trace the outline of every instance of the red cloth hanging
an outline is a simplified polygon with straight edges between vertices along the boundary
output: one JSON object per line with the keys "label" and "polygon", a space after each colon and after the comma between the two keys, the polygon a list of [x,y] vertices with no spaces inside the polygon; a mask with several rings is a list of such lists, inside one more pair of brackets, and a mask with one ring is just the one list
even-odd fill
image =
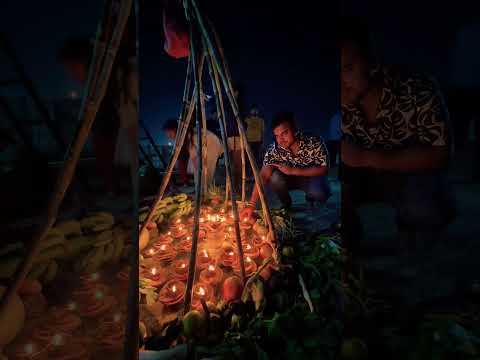
{"label": "red cloth hanging", "polygon": [[189,34],[185,26],[181,23],[181,19],[173,14],[175,13],[164,9],[163,14],[163,24],[165,36],[165,41],[164,48],[168,55],[172,57],[177,59],[181,58],[188,57],[189,53]]}

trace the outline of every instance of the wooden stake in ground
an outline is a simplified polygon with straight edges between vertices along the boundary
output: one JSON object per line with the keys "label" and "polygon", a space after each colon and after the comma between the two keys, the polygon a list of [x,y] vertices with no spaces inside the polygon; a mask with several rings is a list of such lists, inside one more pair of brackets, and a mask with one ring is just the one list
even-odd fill
{"label": "wooden stake in ground", "polygon": [[[105,55],[105,59],[101,68],[98,88],[96,92],[90,91],[80,113],[81,125],[72,146],[70,148],[61,173],[57,181],[53,192],[48,204],[44,221],[38,226],[26,255],[14,274],[12,282],[2,298],[0,305],[0,314],[4,311],[7,306],[30,270],[34,259],[38,253],[42,243],[48,232],[55,222],[58,214],[59,209],[68,188],[71,183],[79,158],[89,134],[100,104],[105,94],[112,67],[123,33],[126,24],[132,8],[132,0],[123,0],[121,3],[120,11],[111,42]],[[96,77],[93,73],[95,66],[90,68],[89,81],[93,81]],[[100,60],[95,57],[94,62]],[[91,96],[93,92],[96,96]]]}

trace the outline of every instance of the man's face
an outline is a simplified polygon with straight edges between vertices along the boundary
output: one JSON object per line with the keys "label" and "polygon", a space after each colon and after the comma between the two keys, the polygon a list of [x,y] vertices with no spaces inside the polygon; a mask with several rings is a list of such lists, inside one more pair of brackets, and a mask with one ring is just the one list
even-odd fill
{"label": "man's face", "polygon": [[67,73],[76,81],[81,84],[84,84],[87,80],[88,74],[88,70],[86,65],[80,62],[70,61],[64,63]]}
{"label": "man's face", "polygon": [[277,143],[282,147],[286,149],[290,148],[290,146],[294,144],[295,140],[295,136],[294,131],[289,123],[285,122],[279,125],[273,129],[274,136]]}
{"label": "man's face", "polygon": [[355,45],[347,42],[341,46],[341,103],[347,105],[357,104],[367,92],[369,87],[369,66],[367,61],[360,53]]}
{"label": "man's face", "polygon": [[172,129],[166,129],[165,132],[166,137],[171,140],[174,140],[176,136],[176,131]]}

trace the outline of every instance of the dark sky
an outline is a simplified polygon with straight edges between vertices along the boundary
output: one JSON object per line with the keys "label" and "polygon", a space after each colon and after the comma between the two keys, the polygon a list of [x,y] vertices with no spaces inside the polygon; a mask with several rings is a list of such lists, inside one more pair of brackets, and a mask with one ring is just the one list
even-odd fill
{"label": "dark sky", "polygon": [[[73,36],[80,36],[93,37],[102,12],[102,2],[98,0],[66,1],[53,0],[45,1],[17,0],[3,0],[0,13],[0,30],[4,32],[14,47],[18,56],[25,66],[27,72],[44,98],[56,98],[63,97],[71,90],[78,90],[78,86],[67,77],[62,68],[56,61],[56,52],[66,38]],[[10,67],[5,64],[4,58],[0,56],[0,76],[2,80],[9,78],[9,71]]]}
{"label": "dark sky", "polygon": [[[337,108],[339,91],[338,82],[338,56],[331,38],[339,11],[337,5],[327,4],[315,9],[308,6],[302,7],[293,6],[291,2],[253,1],[249,0],[241,1],[208,1],[208,9],[204,10],[209,14],[221,38],[233,77],[237,81],[242,83],[248,104],[257,103],[269,122],[273,113],[280,110],[289,110],[294,111],[299,122],[318,132],[326,128],[329,118]],[[141,85],[141,116],[150,123],[155,133],[160,136],[161,123],[169,117],[177,117],[180,105],[186,70],[186,59],[174,60],[165,55],[163,48],[163,37],[160,8],[149,1],[142,1],[146,6],[140,9],[140,63]]]}

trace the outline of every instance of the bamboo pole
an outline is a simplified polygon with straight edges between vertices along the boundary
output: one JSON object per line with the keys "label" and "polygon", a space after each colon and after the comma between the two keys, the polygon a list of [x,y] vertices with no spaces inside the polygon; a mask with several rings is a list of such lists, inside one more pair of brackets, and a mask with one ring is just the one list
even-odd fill
{"label": "bamboo pole", "polygon": [[[192,242],[185,296],[184,301],[184,306],[183,310],[185,315],[190,310],[193,285],[196,268],[196,259],[199,230],[199,221],[202,196],[202,172],[203,168],[202,159],[202,146],[201,142],[202,138],[202,134],[200,124],[200,110],[202,94],[201,91],[201,76],[200,72],[203,67],[203,60],[198,61],[198,68],[197,65],[195,42],[193,35],[193,23],[190,21],[190,49],[192,60],[192,64],[194,65],[193,74],[196,91],[196,104],[197,108],[196,115],[197,145],[196,143],[197,157],[197,181],[195,185],[195,200],[194,223],[192,238]],[[206,58],[202,56],[202,59]]]}
{"label": "bamboo pole", "polygon": [[[240,221],[239,217],[237,204],[236,200],[235,189],[233,185],[233,180],[231,172],[230,161],[228,150],[228,143],[225,125],[224,118],[224,112],[222,108],[223,104],[220,103],[221,99],[221,88],[217,72],[215,70],[212,65],[212,58],[209,56],[207,60],[210,76],[212,80],[214,92],[216,99],[220,99],[216,103],[218,113],[223,115],[219,119],[222,141],[224,147],[227,178],[229,182],[232,205],[232,209],[234,216],[234,225],[238,255],[241,273],[242,281],[244,284],[246,279],[245,271],[244,258],[239,225]],[[211,55],[210,51],[208,55]]]}
{"label": "bamboo pole", "polygon": [[[61,204],[65,194],[71,182],[82,150],[84,146],[95,118],[99,105],[105,94],[112,67],[119,45],[132,5],[133,0],[124,0],[121,4],[120,12],[113,36],[105,58],[99,83],[98,91],[93,98],[88,94],[89,98],[81,112],[82,119],[80,128],[65,162],[61,173],[57,180],[55,187],[46,209],[45,215],[45,219],[38,227],[33,237],[31,244],[25,257],[15,272],[12,282],[1,299],[0,308],[0,314],[4,311],[30,270],[34,260],[40,249],[43,240],[55,222]],[[94,71],[91,67],[90,72]],[[93,75],[88,78],[93,78]]]}
{"label": "bamboo pole", "polygon": [[[148,215],[145,221],[142,225],[140,231],[140,236],[146,229],[146,225],[150,222],[154,215],[154,211],[163,197],[168,184],[175,165],[178,159],[181,150],[184,144],[185,138],[186,137],[194,109],[195,109],[195,99],[197,95],[197,87],[195,86],[193,91],[192,98],[190,102],[190,107],[185,121],[181,130],[181,134],[179,140],[175,145],[174,153],[170,159],[168,166],[161,185],[154,202],[151,207]],[[203,55],[200,59],[200,63],[203,64],[205,57]],[[204,67],[201,65],[200,70]]]}
{"label": "bamboo pole", "polygon": [[243,142],[241,141],[241,152],[242,172],[242,176],[241,195],[241,200],[243,204],[245,203],[246,191],[246,173],[245,154],[245,150]]}
{"label": "bamboo pole", "polygon": [[191,73],[192,71],[191,56],[189,55],[187,66],[187,72],[185,82],[184,92],[182,100],[182,108],[180,112],[176,135],[175,144],[179,143],[178,142],[179,136],[183,128],[183,122],[185,119],[187,113],[187,109],[191,108],[188,101],[189,97],[189,92],[191,85]]}
{"label": "bamboo pole", "polygon": [[194,11],[202,34],[206,41],[209,48],[211,49],[213,62],[217,69],[233,109],[236,120],[239,127],[241,140],[243,141],[253,172],[265,218],[267,223],[272,241],[276,241],[276,236],[268,207],[266,202],[262,179],[261,178],[253,155],[249,145],[246,139],[246,134],[239,117],[238,108],[232,92],[228,84],[229,80],[221,69],[219,60],[209,35],[204,25],[202,15],[201,15],[197,5],[196,0],[191,0]]}
{"label": "bamboo pole", "polygon": [[[205,106],[205,102],[203,88],[203,82],[201,77],[199,80],[198,86],[200,94],[200,106],[202,125],[202,144],[203,152],[202,150],[203,173],[203,177],[202,181],[204,181],[203,189],[202,194],[202,198],[204,201],[206,193],[208,190],[208,179],[209,173],[208,175],[207,156],[207,138],[206,140],[207,132],[207,128]],[[203,68],[202,71],[203,74]],[[203,67],[203,62],[202,65]]]}

